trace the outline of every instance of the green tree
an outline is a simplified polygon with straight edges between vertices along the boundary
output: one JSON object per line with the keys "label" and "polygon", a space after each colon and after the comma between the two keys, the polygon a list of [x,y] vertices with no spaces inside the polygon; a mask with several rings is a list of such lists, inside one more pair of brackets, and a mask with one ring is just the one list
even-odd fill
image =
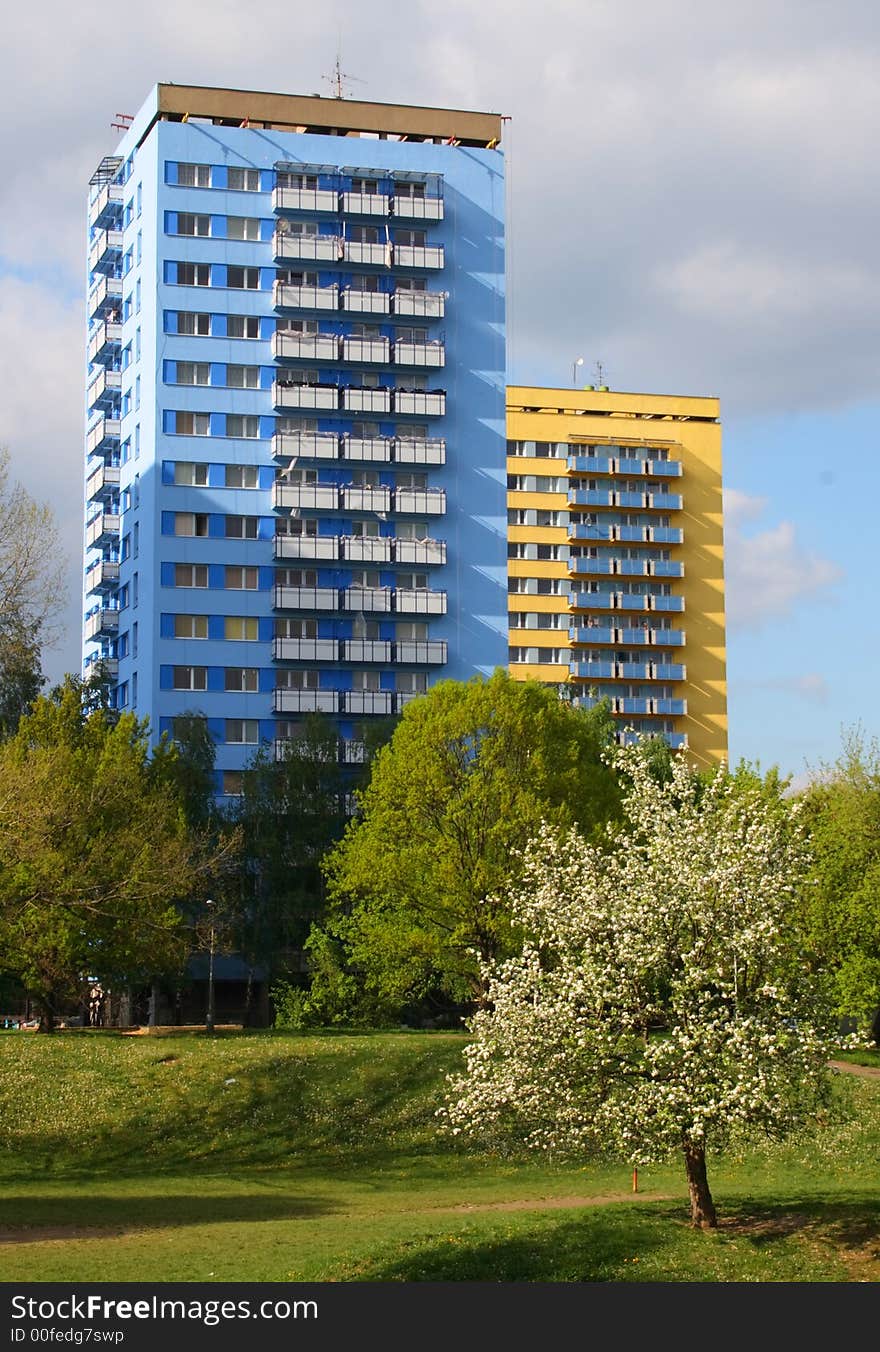
{"label": "green tree", "polygon": [[847,732],[841,755],[833,765],[821,767],[804,794],[805,818],[810,829],[814,859],[814,886],[805,894],[802,917],[815,964],[829,966],[833,972],[838,1013],[865,1028],[870,1027],[873,1040],[880,1041],[880,818],[880,746],[876,738],[868,740],[859,728]]}
{"label": "green tree", "polygon": [[84,710],[82,682],[70,679],[50,698],[38,697],[32,713],[21,719],[17,733],[0,747],[0,948],[3,970],[21,980],[41,1009],[43,1026],[50,1031],[59,1002],[80,997],[88,976],[117,989],[180,966],[186,951],[186,935],[176,903],[197,888],[215,862],[203,842],[189,834],[179,795],[166,772],[169,752],[152,762],[146,723],[127,713],[112,722],[102,710]]}
{"label": "green tree", "polygon": [[545,820],[561,830],[575,823],[588,835],[617,812],[618,796],[615,777],[602,758],[612,736],[612,721],[604,704],[588,711],[559,699],[556,692],[533,681],[517,682],[500,668],[488,680],[443,681],[406,707],[389,743],[376,754],[368,786],[359,794],[359,813],[324,864],[333,906],[327,929],[342,940],[354,971],[361,975],[367,996],[389,1010],[437,994],[447,1001],[479,1001],[486,995],[479,964],[511,952],[516,943],[508,900],[519,869],[517,852]]}

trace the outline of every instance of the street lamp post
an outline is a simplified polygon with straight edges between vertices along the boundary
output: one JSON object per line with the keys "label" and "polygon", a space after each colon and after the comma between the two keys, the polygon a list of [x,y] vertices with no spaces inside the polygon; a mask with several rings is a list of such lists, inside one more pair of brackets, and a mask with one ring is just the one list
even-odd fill
{"label": "street lamp post", "polygon": [[209,910],[210,919],[209,942],[208,993],[205,1029],[206,1033],[214,1033],[214,955],[215,941],[214,902],[209,899],[205,902]]}
{"label": "street lamp post", "polygon": [[572,365],[572,383],[574,387],[577,382],[577,369],[584,364],[584,358],[581,356],[574,361]]}

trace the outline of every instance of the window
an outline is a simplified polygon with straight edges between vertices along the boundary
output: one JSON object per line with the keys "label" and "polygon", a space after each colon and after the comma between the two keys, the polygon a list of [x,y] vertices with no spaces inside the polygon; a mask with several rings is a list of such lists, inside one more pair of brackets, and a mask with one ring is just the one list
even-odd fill
{"label": "window", "polygon": [[182,564],[174,564],[174,587],[179,588],[199,588],[204,589],[208,587],[208,565]]}
{"label": "window", "polygon": [[417,229],[395,229],[394,234],[394,242],[398,245],[416,247],[426,247],[426,231]]}
{"label": "window", "polygon": [[278,476],[279,480],[292,485],[313,485],[318,483],[318,471],[315,469],[295,468],[291,468]]}
{"label": "window", "polygon": [[379,291],[379,278],[375,275],[353,275],[350,288],[354,291],[372,292],[374,293]]}
{"label": "window", "polygon": [[176,486],[197,486],[202,487],[208,485],[208,464],[189,462],[176,462],[174,466],[174,482]]}
{"label": "window", "polygon": [[258,621],[256,617],[249,617],[227,616],[224,621],[224,638],[228,641],[256,641],[258,637]]}
{"label": "window", "polygon": [[279,268],[276,275],[277,281],[285,285],[317,287],[319,283],[319,276],[318,272],[305,271],[289,268]]}
{"label": "window", "polygon": [[400,424],[395,427],[396,438],[409,441],[414,440],[426,440],[428,436],[428,430],[427,425],[414,423],[412,424]]}
{"label": "window", "polygon": [[354,193],[371,195],[379,193],[379,184],[377,179],[356,178],[352,178],[352,192]]}
{"label": "window", "polygon": [[298,587],[317,587],[317,571],[312,569],[283,568],[276,570],[275,581],[277,586]]}
{"label": "window", "polygon": [[427,290],[426,279],[422,278],[409,278],[399,277],[395,279],[395,289],[401,291],[411,291],[424,292]]}
{"label": "window", "polygon": [[426,590],[428,586],[428,575],[420,573],[411,573],[407,572],[397,574],[396,584],[398,588],[418,590]]}
{"label": "window", "polygon": [[254,668],[226,667],[224,673],[224,687],[227,692],[256,692],[258,688],[258,669]]}
{"label": "window", "polygon": [[318,190],[318,176],[314,175],[283,171],[278,171],[277,182],[278,187]]}
{"label": "window", "polygon": [[228,266],[227,271],[227,287],[231,289],[260,289],[260,268],[250,268]]}
{"label": "window", "polygon": [[225,487],[243,489],[259,489],[259,470],[257,466],[247,465],[225,465]]}
{"label": "window", "polygon": [[208,413],[193,413],[179,410],[173,412],[174,432],[179,435],[191,435],[206,436],[210,434],[210,418]]}
{"label": "window", "polygon": [[182,639],[208,639],[208,617],[203,615],[179,615],[174,615],[174,637]]}
{"label": "window", "polygon": [[206,188],[211,187],[211,170],[209,165],[192,163],[177,163],[177,181],[179,186]]}
{"label": "window", "polygon": [[260,175],[259,170],[239,167],[229,167],[227,171],[227,186],[229,190],[238,191],[260,191]]}
{"label": "window", "polygon": [[226,719],[225,724],[225,739],[227,743],[252,745],[259,742],[259,724],[257,719]]}
{"label": "window", "polygon": [[227,235],[228,239],[255,240],[260,240],[260,223],[259,218],[230,216],[227,219]]}
{"label": "window", "polygon": [[411,327],[397,327],[395,330],[395,341],[399,343],[423,343],[426,339],[425,331]]}
{"label": "window", "polygon": [[243,771],[239,770],[224,770],[222,773],[222,790],[224,796],[241,796],[243,792]]}
{"label": "window", "polygon": [[316,639],[318,635],[318,625],[316,619],[288,619],[276,619],[274,623],[274,633],[276,638],[297,638]]}
{"label": "window", "polygon": [[210,363],[176,362],[176,383],[183,385],[202,385],[207,386],[210,382]]}
{"label": "window", "polygon": [[207,690],[207,667],[174,666],[173,671],[173,688],[177,690]]}
{"label": "window", "polygon": [[426,541],[430,536],[429,523],[423,520],[407,521],[400,520],[396,523],[395,532],[397,538],[403,540]]}
{"label": "window", "polygon": [[177,285],[183,285],[209,287],[211,283],[210,265],[205,263],[191,263],[177,262]]}
{"label": "window", "polygon": [[226,538],[249,539],[258,539],[258,524],[259,518],[255,516],[249,516],[227,515],[225,519],[225,534]]}
{"label": "window", "polygon": [[247,567],[230,565],[225,567],[225,588],[239,590],[256,590],[258,586],[258,569],[254,567]]}
{"label": "window", "polygon": [[425,375],[409,374],[397,374],[395,377],[395,385],[396,389],[406,391],[423,391],[427,388]]}
{"label": "window", "polygon": [[379,691],[380,687],[380,675],[378,671],[366,670],[358,670],[353,673],[352,681],[353,689],[367,691]]}
{"label": "window", "polygon": [[396,679],[396,690],[400,692],[419,694],[427,691],[427,672],[398,672]]}
{"label": "window", "polygon": [[289,221],[282,218],[278,224],[278,230],[280,234],[286,234],[296,237],[316,237],[318,234],[318,226],[316,222]]}
{"label": "window", "polygon": [[181,235],[206,237],[210,235],[211,218],[207,215],[199,215],[188,213],[179,213],[177,217],[177,233]]}
{"label": "window", "polygon": [[318,537],[318,520],[314,518],[290,517],[286,518],[279,518],[276,522],[276,535],[281,536],[285,535],[298,538],[304,537]]}
{"label": "window", "polygon": [[320,689],[320,673],[316,670],[278,670],[276,674],[276,688],[299,689],[297,690],[312,689]]}
{"label": "window", "polygon": [[260,339],[260,320],[258,316],[226,315],[227,337],[232,338]]}
{"label": "window", "polygon": [[394,188],[395,195],[404,198],[425,199],[426,184],[419,182],[399,182],[395,181]]}
{"label": "window", "polygon": [[259,438],[259,417],[255,415],[240,415],[228,414],[226,420],[226,436],[250,439]]}
{"label": "window", "polygon": [[428,486],[427,477],[427,473],[407,471],[397,472],[395,483],[396,488],[426,490]]}
{"label": "window", "polygon": [[354,587],[379,589],[380,585],[380,573],[376,570],[359,569],[352,571],[350,585]]}
{"label": "window", "polygon": [[318,321],[302,319],[289,319],[285,318],[277,321],[276,326],[276,331],[298,334],[317,334],[319,331]]}
{"label": "window", "polygon": [[175,528],[174,532],[176,536],[208,537],[208,515],[182,512],[176,512],[174,522]]}
{"label": "window", "polygon": [[354,537],[359,538],[371,537],[372,538],[379,538],[379,521],[375,519],[355,519],[352,524],[352,533]]}
{"label": "window", "polygon": [[[194,336],[210,336],[210,315],[206,313],[186,312],[177,312],[177,331],[179,335]],[[178,371],[181,364],[178,362]]]}
{"label": "window", "polygon": [[370,243],[379,243],[379,228],[371,225],[352,225],[350,228],[350,233],[349,237],[352,241]]}
{"label": "window", "polygon": [[259,388],[259,366],[227,365],[226,372],[226,385],[234,388]]}
{"label": "window", "polygon": [[395,636],[398,641],[425,641],[428,637],[428,627],[426,623],[414,622],[397,622],[395,629]]}

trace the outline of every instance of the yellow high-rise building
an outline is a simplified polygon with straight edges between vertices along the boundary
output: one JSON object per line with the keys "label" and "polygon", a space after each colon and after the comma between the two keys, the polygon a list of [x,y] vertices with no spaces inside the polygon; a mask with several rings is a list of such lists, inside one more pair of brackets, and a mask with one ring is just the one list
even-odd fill
{"label": "yellow high-rise building", "polygon": [[585,703],[608,696],[622,739],[641,733],[661,733],[674,747],[685,747],[696,766],[712,766],[727,758],[727,726],[720,409],[718,399],[615,392],[603,387],[574,390],[509,386],[507,407],[509,663],[512,676],[568,686]]}

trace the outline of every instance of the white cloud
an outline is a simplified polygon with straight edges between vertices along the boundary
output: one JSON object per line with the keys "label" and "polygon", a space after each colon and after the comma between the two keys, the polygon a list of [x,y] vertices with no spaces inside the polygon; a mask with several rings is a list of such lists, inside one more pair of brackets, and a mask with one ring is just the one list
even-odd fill
{"label": "white cloud", "polygon": [[799,542],[792,521],[781,521],[762,530],[751,532],[745,528],[761,519],[766,508],[766,501],[729,488],[725,493],[725,541],[727,618],[730,629],[761,629],[770,621],[788,616],[800,601],[820,598],[845,575],[837,563],[803,547]]}

